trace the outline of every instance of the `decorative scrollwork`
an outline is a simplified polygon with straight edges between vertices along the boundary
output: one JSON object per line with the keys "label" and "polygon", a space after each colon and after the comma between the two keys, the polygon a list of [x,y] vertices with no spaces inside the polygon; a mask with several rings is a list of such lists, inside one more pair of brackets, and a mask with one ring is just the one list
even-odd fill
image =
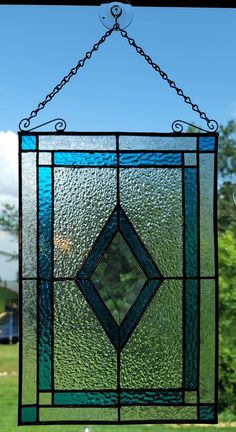
{"label": "decorative scrollwork", "polygon": [[57,132],[64,132],[66,128],[66,124],[65,120],[61,118],[57,118],[44,123],[37,126],[33,128],[28,129],[30,125],[30,120],[25,118],[25,119],[22,120],[19,125],[19,129],[22,131],[25,131],[30,132],[44,126],[48,124],[55,123],[54,127]]}
{"label": "decorative scrollwork", "polygon": [[217,132],[218,128],[219,128],[219,126],[218,122],[212,119],[210,119],[207,123],[208,128],[213,132]]}
{"label": "decorative scrollwork", "polygon": [[[204,132],[209,132],[209,131],[200,127],[182,120],[175,120],[172,124],[172,131],[178,133],[182,133],[184,128],[183,126],[184,124],[194,128],[200,130]],[[209,120],[208,122],[207,120],[207,125],[210,130],[210,131],[215,132],[218,130],[218,123],[214,120]]]}

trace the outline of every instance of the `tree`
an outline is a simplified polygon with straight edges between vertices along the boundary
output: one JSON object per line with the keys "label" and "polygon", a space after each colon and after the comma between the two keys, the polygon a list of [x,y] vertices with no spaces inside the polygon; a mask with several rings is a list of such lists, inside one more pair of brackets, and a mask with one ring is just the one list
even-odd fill
{"label": "tree", "polygon": [[227,408],[236,414],[236,372],[236,331],[236,272],[236,235],[231,231],[229,230],[224,233],[221,233],[219,237],[219,252],[220,274],[219,282],[220,288],[219,293],[220,291],[220,377],[219,384],[220,406],[221,410]]}
{"label": "tree", "polygon": [[219,230],[220,232],[224,232],[230,228],[236,235],[236,207],[234,197],[236,190],[236,123],[232,120],[230,120],[225,127],[220,125],[219,154],[218,162],[219,176],[219,210],[218,214]]}
{"label": "tree", "polygon": [[13,237],[17,237],[18,235],[18,211],[15,206],[8,203],[3,203],[2,206],[3,208],[0,214],[0,230],[10,233]]}
{"label": "tree", "polygon": [[[18,234],[18,211],[15,206],[8,203],[3,203],[2,206],[2,210],[0,214],[0,230],[9,233],[13,238],[17,238]],[[18,254],[16,253],[9,254],[5,253],[2,254],[10,256],[9,257],[9,261],[13,260],[18,259]]]}

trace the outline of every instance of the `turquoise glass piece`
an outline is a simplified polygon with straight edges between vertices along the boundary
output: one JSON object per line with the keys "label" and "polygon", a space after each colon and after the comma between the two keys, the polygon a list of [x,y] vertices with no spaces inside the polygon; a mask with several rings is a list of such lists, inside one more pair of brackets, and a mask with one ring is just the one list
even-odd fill
{"label": "turquoise glass piece", "polygon": [[209,137],[200,137],[199,140],[199,150],[202,151],[214,151],[215,149],[215,137],[211,136],[207,136]]}
{"label": "turquoise glass piece", "polygon": [[22,407],[21,412],[21,419],[22,423],[34,423],[36,422],[37,414],[37,408],[35,407]]}
{"label": "turquoise glass piece", "polygon": [[147,390],[142,392],[138,392],[134,390],[128,391],[121,391],[121,405],[144,405],[155,404],[159,405],[164,404],[168,404],[172,405],[177,404],[181,404],[183,401],[183,396],[181,391],[176,390]]}
{"label": "turquoise glass piece", "polygon": [[37,140],[36,136],[32,135],[24,135],[23,137],[22,135],[21,149],[24,150],[28,150],[35,151],[37,146]]}
{"label": "turquoise glass piece", "polygon": [[172,166],[181,166],[182,163],[181,154],[177,153],[153,153],[149,152],[147,153],[121,153],[120,155],[119,162],[121,167],[128,166],[148,166],[152,165],[157,166],[163,166],[167,165]]}
{"label": "turquoise glass piece", "polygon": [[198,280],[186,280],[185,283],[185,348],[185,388],[189,390],[197,389],[198,383],[198,353],[199,349],[198,340],[199,336],[198,331],[198,313],[199,291],[199,287]]}
{"label": "turquoise glass piece", "polygon": [[52,287],[52,283],[45,281],[41,281],[39,285],[39,339],[38,343],[39,351],[39,389],[44,391],[45,390],[51,390],[52,386],[52,328],[52,309],[51,305]]}
{"label": "turquoise glass piece", "polygon": [[215,418],[215,409],[214,405],[204,405],[199,407],[199,412],[200,420],[204,422],[214,422]]}
{"label": "turquoise glass piece", "polygon": [[65,392],[55,393],[54,398],[54,403],[57,405],[75,405],[102,406],[117,405],[118,401],[118,392],[105,391],[107,392],[86,391],[88,392]]}
{"label": "turquoise glass piece", "polygon": [[53,276],[52,271],[52,205],[52,172],[51,168],[45,167],[40,167],[38,172],[39,192],[39,251],[39,274],[41,278],[49,279]]}
{"label": "turquoise glass piece", "polygon": [[55,153],[54,160],[54,164],[58,166],[93,166],[95,167],[100,166],[104,167],[105,166],[117,166],[117,157],[116,153],[103,153],[95,152],[91,153],[81,152],[82,153],[76,152],[59,152]]}

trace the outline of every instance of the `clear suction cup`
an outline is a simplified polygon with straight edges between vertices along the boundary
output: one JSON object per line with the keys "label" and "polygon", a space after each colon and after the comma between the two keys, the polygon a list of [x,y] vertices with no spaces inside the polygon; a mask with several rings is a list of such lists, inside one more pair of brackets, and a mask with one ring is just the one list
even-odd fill
{"label": "clear suction cup", "polygon": [[99,17],[101,22],[106,28],[111,29],[117,21],[120,26],[123,29],[129,26],[133,19],[133,9],[128,0],[123,0],[118,2],[110,1],[105,1],[101,4],[99,12]]}

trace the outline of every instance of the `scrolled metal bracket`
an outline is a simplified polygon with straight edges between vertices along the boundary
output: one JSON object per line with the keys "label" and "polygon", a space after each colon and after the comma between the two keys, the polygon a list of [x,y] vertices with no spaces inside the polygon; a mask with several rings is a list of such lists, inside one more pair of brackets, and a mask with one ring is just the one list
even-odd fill
{"label": "scrolled metal bracket", "polygon": [[172,131],[176,133],[182,133],[184,128],[183,124],[184,125],[187,125],[196,129],[200,130],[204,132],[217,132],[219,126],[217,122],[218,121],[212,120],[214,119],[210,119],[207,121],[207,125],[209,129],[210,130],[208,130],[182,120],[175,120],[172,124]]}
{"label": "scrolled metal bracket", "polygon": [[67,126],[65,120],[61,118],[57,118],[44,123],[37,126],[29,129],[30,125],[30,119],[24,118],[26,119],[22,119],[19,125],[19,130],[23,132],[30,132],[46,125],[53,123],[55,123],[54,127],[57,132],[64,132]]}

